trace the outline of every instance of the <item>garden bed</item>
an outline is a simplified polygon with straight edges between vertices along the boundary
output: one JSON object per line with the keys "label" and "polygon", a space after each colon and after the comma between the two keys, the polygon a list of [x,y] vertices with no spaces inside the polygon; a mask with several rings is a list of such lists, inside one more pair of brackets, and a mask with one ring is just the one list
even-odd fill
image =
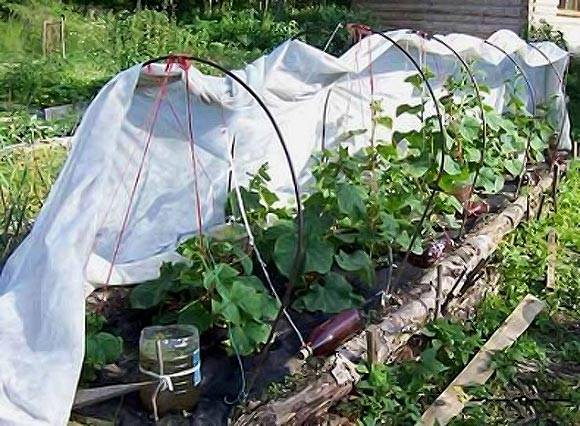
{"label": "garden bed", "polygon": [[[378,362],[391,362],[397,357],[397,351],[403,347],[412,335],[433,317],[437,301],[437,281],[441,286],[442,304],[460,295],[462,289],[470,286],[482,263],[491,256],[505,236],[517,227],[520,222],[537,214],[545,191],[552,187],[553,175],[548,169],[538,173],[538,183],[529,187],[528,193],[517,198],[498,213],[486,218],[468,234],[461,246],[444,258],[437,266],[428,270],[416,281],[400,289],[395,296],[398,306],[393,306],[378,326]],[[251,411],[240,416],[235,423],[239,425],[262,424],[302,424],[311,418],[324,413],[327,409],[350,393],[354,385],[360,378],[353,364],[365,358],[367,347],[365,332],[358,334],[340,347],[336,354],[314,369],[305,365],[300,373],[302,386],[298,385],[282,398],[251,404]],[[438,272],[441,268],[443,272],[438,279]]]}
{"label": "garden bed", "polygon": [[[300,345],[289,324],[282,320],[276,340],[265,363],[260,367],[260,374],[243,414],[234,408],[242,384],[236,359],[217,345],[224,338],[218,335],[206,336],[202,350],[202,398],[190,418],[181,421],[197,424],[224,424],[231,415],[238,416],[235,424],[300,424],[325,412],[327,408],[348,394],[359,378],[353,364],[365,358],[367,342],[363,331],[338,348],[337,353],[325,360],[312,359],[305,363],[296,358]],[[509,201],[510,193],[494,196],[495,212],[485,215],[475,223],[471,223],[470,228],[461,245],[447,255],[435,266],[425,270],[408,265],[407,271],[393,283],[394,292],[388,310],[378,324],[378,361],[392,361],[411,336],[426,322],[433,318],[436,301],[438,267],[441,271],[441,297],[447,301],[458,295],[472,283],[483,263],[494,252],[501,240],[523,220],[537,212],[544,194],[552,185],[553,174],[549,170],[538,168],[527,175],[532,183],[516,201]],[[150,415],[142,411],[138,396],[132,393],[122,400],[118,398],[75,411],[82,417],[110,418],[113,413],[121,424],[139,421],[142,425],[151,421]],[[119,309],[127,303],[128,291],[122,288],[114,291],[107,306],[109,325],[118,329],[128,345],[136,347],[140,330],[145,323],[135,312]],[[136,365],[136,352],[117,363],[121,371],[108,371],[101,375],[99,384],[140,381]],[[301,314],[293,313],[296,324],[304,335],[327,318],[328,314]],[[259,356],[243,357],[246,374],[251,378]],[[89,299],[89,303],[99,304],[98,292]],[[384,272],[378,271],[377,276],[384,276]]]}

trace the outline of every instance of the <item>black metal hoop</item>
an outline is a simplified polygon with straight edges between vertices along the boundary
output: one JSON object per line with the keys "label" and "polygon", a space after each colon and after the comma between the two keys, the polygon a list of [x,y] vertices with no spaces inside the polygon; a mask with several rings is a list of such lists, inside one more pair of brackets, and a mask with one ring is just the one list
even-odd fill
{"label": "black metal hoop", "polygon": [[[507,53],[504,49],[487,40],[483,40],[484,43],[493,47],[505,55],[524,79],[528,88],[528,92],[532,103],[532,114],[535,119],[536,113],[536,99],[535,92],[527,75],[523,69],[512,56]],[[515,193],[514,194],[514,199],[517,199],[521,188],[524,175],[528,164],[531,141],[531,133],[527,139],[522,169],[518,177],[518,181]]]}
{"label": "black metal hoop", "polygon": [[250,94],[266,114],[274,129],[287,161],[293,185],[293,190],[297,208],[297,216],[298,236],[293,266],[289,277],[290,283],[289,287],[292,287],[298,280],[302,270],[305,258],[304,235],[304,221],[301,202],[299,185],[290,154],[282,133],[273,115],[263,101],[251,87],[238,76],[222,66],[210,60],[190,55],[167,55],[151,59],[143,63],[142,67],[155,63],[165,61],[171,58],[179,58],[200,63],[214,68],[222,72],[239,84]]}
{"label": "black metal hoop", "polygon": [[[480,160],[476,169],[472,185],[469,192],[468,201],[470,200],[473,194],[475,186],[479,177],[480,171],[484,163],[485,155],[487,144],[487,122],[478,83],[467,62],[461,57],[457,51],[444,41],[433,35],[431,38],[444,46],[452,52],[461,64],[468,75],[470,79],[477,97],[483,128],[482,143],[482,147],[480,151]],[[459,234],[459,238],[461,238],[464,231],[467,218],[467,210],[464,205],[463,219]]]}
{"label": "black metal hoop", "polygon": [[416,241],[434,201],[435,195],[438,191],[438,185],[444,173],[444,163],[446,151],[446,144],[448,136],[445,129],[438,100],[435,95],[432,87],[421,68],[413,56],[396,41],[392,38],[383,33],[371,29],[371,33],[378,35],[391,43],[401,52],[402,52],[419,73],[428,90],[430,96],[433,100],[440,131],[444,139],[442,146],[442,155],[441,162],[436,179],[436,184],[434,188],[431,188],[431,193],[429,197],[424,211],[414,232],[404,258],[401,268],[398,269],[398,274],[400,277],[406,265],[409,257],[410,252]]}

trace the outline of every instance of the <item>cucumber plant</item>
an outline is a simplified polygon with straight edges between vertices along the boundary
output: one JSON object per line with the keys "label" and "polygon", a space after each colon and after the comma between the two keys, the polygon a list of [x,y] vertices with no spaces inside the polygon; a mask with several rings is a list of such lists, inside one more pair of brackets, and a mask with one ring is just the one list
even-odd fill
{"label": "cucumber plant", "polygon": [[[481,194],[494,194],[503,189],[506,175],[518,178],[525,163],[527,140],[530,145],[529,156],[532,161],[542,161],[548,137],[554,133],[544,114],[536,117],[528,113],[524,101],[518,96],[516,83],[508,88],[506,113],[500,115],[490,105],[483,105],[487,126],[484,131],[478,101],[465,73],[459,73],[445,81],[444,94],[437,100],[442,107],[443,133],[436,116],[430,115],[427,102],[399,105],[393,117],[385,115],[381,103],[375,100],[370,105],[372,128],[354,130],[337,137],[335,150],[326,149],[314,155],[311,165],[312,178],[303,201],[304,235],[304,266],[295,290],[293,309],[334,313],[362,304],[360,286],[352,286],[355,280],[372,288],[375,284],[375,269],[392,264],[393,253],[407,251],[433,190],[437,195],[410,251],[421,255],[425,243],[457,227],[465,205],[459,190],[472,186],[476,171],[480,168],[475,187]],[[196,324],[202,332],[212,327],[230,328],[233,342],[241,353],[250,354],[265,342],[270,331],[269,323],[277,314],[280,305],[269,293],[263,283],[264,274],[254,272],[255,267],[248,241],[243,238],[217,238],[211,235],[191,239],[180,246],[178,251],[184,258],[184,263],[163,265],[159,279],[138,285],[131,294],[131,307],[155,312],[154,321],[162,323],[181,322]],[[248,184],[229,194],[227,211],[232,229],[242,228],[243,217],[237,200],[241,197],[255,243],[277,285],[283,285],[291,274],[297,242],[296,211],[285,205],[269,187],[268,165],[264,164],[251,178]],[[370,144],[356,152],[348,142],[351,137],[370,134]],[[397,121],[410,116],[420,123],[418,128],[406,131],[395,130]],[[405,79],[417,90],[421,90],[422,82],[418,74]],[[388,141],[377,136],[390,132],[392,136]],[[487,145],[484,153],[482,137],[486,130]],[[485,93],[490,90],[482,84],[479,91]],[[434,75],[426,69],[425,75],[431,79]]]}

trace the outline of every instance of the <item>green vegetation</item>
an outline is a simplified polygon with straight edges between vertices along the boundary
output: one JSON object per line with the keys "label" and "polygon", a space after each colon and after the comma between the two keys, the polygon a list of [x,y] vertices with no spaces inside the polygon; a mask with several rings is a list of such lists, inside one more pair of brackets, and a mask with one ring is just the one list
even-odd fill
{"label": "green vegetation", "polygon": [[[32,148],[26,146],[10,146],[4,147],[0,147],[0,270],[9,256],[28,232],[34,219],[40,210],[49,191],[66,156],[66,150],[63,146],[49,145]],[[29,137],[30,133],[20,137]]]}
{"label": "green vegetation", "polygon": [[[89,100],[107,80],[122,70],[148,59],[171,53],[187,53],[214,60],[229,68],[236,68],[261,56],[283,41],[304,31],[309,42],[323,47],[338,22],[353,21],[369,21],[368,17],[337,6],[293,8],[282,9],[278,14],[264,13],[249,9],[184,14],[178,18],[170,11],[146,9],[134,12],[94,8],[84,11],[55,0],[27,0],[23,2],[0,2],[0,15],[5,17],[0,23],[0,83],[5,89],[0,99],[9,107],[14,104],[37,108]],[[42,30],[44,20],[58,20],[62,14],[65,19],[66,60],[56,52],[44,58],[42,54]],[[343,48],[346,36],[341,34],[331,47],[337,51]]]}
{"label": "green vegetation", "polygon": [[[175,9],[163,7],[164,2],[142,0],[143,10],[131,11],[134,1],[103,0],[95,7],[94,2],[44,0],[0,1],[0,83],[5,89],[0,96],[0,267],[29,230],[67,154],[64,147],[38,146],[37,141],[71,133],[76,116],[55,123],[34,118],[29,112],[45,107],[90,100],[111,76],[150,57],[183,52],[214,60],[229,68],[240,67],[266,53],[282,41],[297,35],[322,49],[338,22],[360,21],[372,24],[371,17],[334,5],[317,6],[317,2],[273,2],[264,10],[255,9],[257,2],[226,2],[211,11],[206,1],[179,1]],[[371,129],[354,129],[340,137],[341,145],[356,135],[368,136],[370,146],[355,153],[343,146],[333,151],[325,150],[313,159],[313,184],[304,203],[306,233],[304,266],[300,272],[292,308],[302,311],[333,313],[362,304],[362,293],[353,281],[372,287],[376,268],[392,265],[393,257],[410,249],[420,255],[428,243],[458,227],[469,201],[459,197],[459,189],[470,186],[481,161],[483,166],[474,187],[482,195],[499,193],[506,180],[520,175],[527,140],[531,141],[530,162],[542,162],[555,124],[530,118],[519,95],[522,81],[515,80],[507,96],[509,108],[502,116],[486,105],[489,151],[481,158],[482,123],[476,98],[465,74],[446,82],[448,94],[440,98],[446,127],[442,133],[435,118],[425,116],[425,103],[400,106],[394,117],[386,116],[379,102],[369,105],[373,117]],[[551,305],[512,348],[495,358],[497,373],[485,387],[469,391],[485,405],[470,405],[463,413],[465,423],[497,423],[522,414],[500,398],[512,398],[520,386],[541,388],[541,398],[531,402],[540,418],[550,412],[561,423],[578,423],[578,392],[566,371],[569,366],[577,369],[580,341],[572,323],[578,320],[578,213],[575,209],[580,193],[580,172],[576,165],[562,188],[559,213],[518,230],[515,241],[503,244],[499,257],[503,278],[499,294],[486,296],[475,319],[463,324],[444,319],[426,326],[420,359],[393,366],[360,367],[366,378],[358,387],[356,400],[340,408],[343,413],[367,425],[381,417],[388,424],[412,424],[528,291],[537,294]],[[236,193],[230,194],[228,210],[232,224],[226,232],[187,240],[178,249],[187,263],[163,265],[159,279],[137,285],[130,296],[130,306],[159,324],[194,323],[201,330],[229,328],[227,345],[245,355],[255,352],[266,340],[280,304],[272,295],[244,231]],[[276,286],[283,290],[293,267],[297,228],[294,208],[282,204],[270,189],[266,164],[240,194],[247,211],[249,224]],[[91,382],[103,366],[118,359],[123,351],[123,341],[108,332],[102,316],[89,313],[83,379]],[[549,295],[543,291],[546,227],[555,226],[559,236],[558,289]],[[42,29],[44,20],[55,20],[65,16],[66,59],[55,53],[42,56]],[[574,135],[580,136],[580,64],[575,60],[568,79]],[[402,115],[413,115],[423,123],[419,130],[395,133],[390,141],[375,138],[375,129],[390,128]],[[338,55],[345,46],[347,34],[342,30],[328,49]],[[434,189],[437,195],[414,242],[413,235]],[[423,83],[417,74],[406,80],[417,91],[423,91]],[[539,28],[534,38],[557,37],[549,29]]]}
{"label": "green vegetation", "polygon": [[82,372],[81,381],[88,382],[95,380],[97,377],[97,372],[102,369],[105,365],[115,362],[120,358],[123,352],[123,338],[102,330],[107,322],[104,316],[94,313],[88,313],[86,317],[86,328],[85,351],[86,355],[84,360]]}
{"label": "green vegetation", "polygon": [[[580,394],[577,385],[577,376],[580,366],[580,336],[577,325],[580,315],[580,282],[577,275],[580,264],[580,235],[577,230],[580,217],[577,207],[580,196],[580,163],[575,162],[560,190],[558,212],[526,224],[516,232],[512,240],[503,243],[497,257],[501,278],[497,293],[488,293],[479,306],[475,318],[462,322],[446,319],[436,321],[428,325],[423,332],[422,350],[418,359],[393,365],[359,366],[365,378],[357,387],[355,400],[340,406],[339,411],[365,425],[386,424],[399,425],[414,424],[425,410],[466,364],[527,293],[531,293],[548,302],[548,308],[538,316],[530,328],[507,351],[495,355],[493,361],[496,373],[485,385],[465,390],[473,398],[453,424],[513,424],[520,421],[536,423],[577,424],[580,420],[579,406]],[[558,238],[556,276],[556,289],[552,292],[545,289],[545,278],[547,251],[546,239],[549,228],[555,228]]]}

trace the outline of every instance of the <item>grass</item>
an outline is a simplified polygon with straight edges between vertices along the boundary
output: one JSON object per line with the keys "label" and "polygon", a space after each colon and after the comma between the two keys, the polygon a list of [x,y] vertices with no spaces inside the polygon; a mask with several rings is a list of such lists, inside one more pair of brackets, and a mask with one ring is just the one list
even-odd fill
{"label": "grass", "polygon": [[67,150],[63,146],[47,145],[41,145],[37,147],[22,146],[0,149],[0,270],[9,256],[30,230],[33,221],[42,207],[45,199],[66,157]]}
{"label": "grass", "polygon": [[[560,190],[558,213],[545,216],[540,220],[527,223],[517,230],[512,240],[503,243],[496,258],[501,276],[498,292],[488,294],[481,303],[473,320],[461,322],[444,319],[428,325],[424,332],[423,348],[419,358],[394,365],[360,366],[365,378],[358,386],[353,400],[339,406],[339,412],[365,425],[383,424],[394,425],[414,424],[424,411],[460,371],[527,293],[531,293],[546,301],[548,306],[511,348],[495,356],[493,361],[496,371],[491,380],[483,386],[476,387],[466,390],[473,398],[453,424],[512,424],[516,423],[551,424],[576,424],[580,423],[578,376],[580,372],[580,281],[577,276],[580,265],[580,235],[578,228],[580,213],[577,207],[580,200],[580,162],[574,162]],[[556,276],[556,289],[552,292],[545,290],[545,279],[547,248],[546,238],[549,228],[555,228],[558,238]]]}

